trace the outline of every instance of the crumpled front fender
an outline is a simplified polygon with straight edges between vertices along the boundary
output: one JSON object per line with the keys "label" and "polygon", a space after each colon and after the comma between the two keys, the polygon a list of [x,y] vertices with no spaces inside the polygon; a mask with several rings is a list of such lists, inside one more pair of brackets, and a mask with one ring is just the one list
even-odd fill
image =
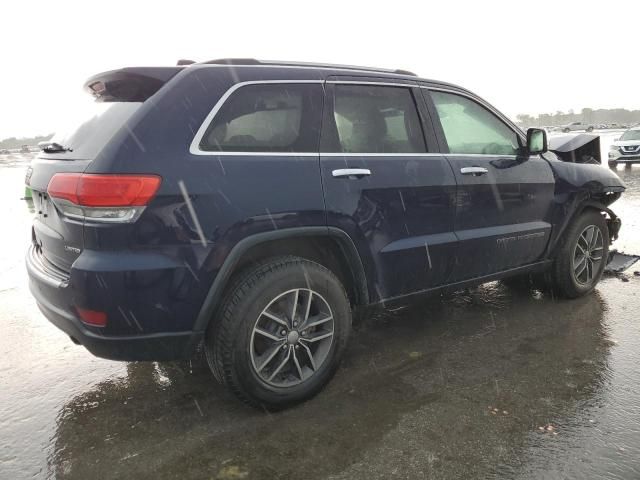
{"label": "crumpled front fender", "polygon": [[556,154],[550,152],[543,155],[548,161],[555,178],[554,206],[550,213],[550,222],[554,226],[547,250],[549,257],[553,258],[555,252],[562,243],[564,233],[573,220],[587,208],[593,208],[607,214],[610,238],[613,242],[617,236],[620,226],[620,220],[608,207],[619,198],[626,187],[614,171],[597,164],[564,162],[558,160]]}
{"label": "crumpled front fender", "polygon": [[[623,192],[626,188],[624,184],[615,172],[596,164],[585,164],[554,161],[549,162],[556,179],[557,193],[565,193],[581,191],[597,196],[619,193]],[[610,202],[605,203],[606,206],[619,197],[619,195],[614,199],[612,198]]]}

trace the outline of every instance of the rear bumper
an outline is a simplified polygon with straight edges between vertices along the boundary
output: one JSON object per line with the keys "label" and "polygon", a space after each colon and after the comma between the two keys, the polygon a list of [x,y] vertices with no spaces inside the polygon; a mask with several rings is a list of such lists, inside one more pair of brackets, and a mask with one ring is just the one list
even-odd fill
{"label": "rear bumper", "polygon": [[65,278],[61,272],[52,271],[48,266],[39,261],[32,245],[26,255],[26,265],[29,276],[29,286],[40,310],[48,320],[96,356],[108,359],[128,361],[163,361],[189,358],[193,355],[204,336],[202,332],[187,331],[173,332],[158,332],[146,334],[126,335],[113,335],[103,334],[99,328],[86,326],[76,314],[74,304],[75,289],[69,276]]}

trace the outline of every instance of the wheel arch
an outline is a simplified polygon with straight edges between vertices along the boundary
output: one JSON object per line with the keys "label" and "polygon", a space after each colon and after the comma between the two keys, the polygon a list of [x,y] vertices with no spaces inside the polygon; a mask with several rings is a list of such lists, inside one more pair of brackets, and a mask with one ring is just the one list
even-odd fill
{"label": "wheel arch", "polygon": [[553,242],[549,247],[549,253],[548,258],[553,258],[561,247],[565,239],[566,232],[569,226],[586,211],[589,210],[607,214],[606,222],[609,234],[609,241],[610,243],[617,239],[619,230],[621,226],[621,222],[617,215],[606,205],[611,203],[615,200],[602,199],[595,196],[589,196],[580,200],[570,214],[566,215],[565,220],[561,225],[558,233]]}
{"label": "wheel arch", "polygon": [[235,245],[225,259],[214,280],[206,296],[195,322],[194,331],[205,331],[222,299],[227,288],[235,275],[261,259],[285,255],[299,256],[320,263],[338,276],[346,290],[352,305],[356,306],[369,304],[369,294],[364,266],[354,243],[347,233],[335,227],[296,227],[255,234],[245,238]]}

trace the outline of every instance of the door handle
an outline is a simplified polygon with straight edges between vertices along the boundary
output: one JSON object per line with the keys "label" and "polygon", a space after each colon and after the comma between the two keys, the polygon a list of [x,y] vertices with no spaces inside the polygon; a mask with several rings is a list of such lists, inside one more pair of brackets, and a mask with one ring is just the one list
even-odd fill
{"label": "door handle", "polygon": [[483,175],[488,173],[488,169],[487,169],[483,167],[478,167],[474,166],[472,167],[464,167],[460,169],[461,174],[466,175],[471,175],[478,176]]}
{"label": "door handle", "polygon": [[343,169],[337,169],[332,171],[332,177],[337,178],[352,177],[361,178],[365,176],[371,175],[371,171],[369,169],[359,168],[347,168]]}

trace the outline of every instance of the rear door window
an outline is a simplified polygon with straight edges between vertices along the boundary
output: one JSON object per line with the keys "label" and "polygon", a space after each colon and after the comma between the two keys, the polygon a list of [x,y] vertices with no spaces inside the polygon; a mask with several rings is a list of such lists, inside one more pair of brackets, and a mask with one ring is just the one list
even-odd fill
{"label": "rear door window", "polygon": [[220,152],[317,152],[318,148],[322,106],[322,86],[318,84],[293,84],[259,84],[242,86],[232,93],[215,115],[200,143],[200,148],[205,151]]}
{"label": "rear door window", "polygon": [[327,116],[322,145],[322,152],[362,153],[426,153],[426,147],[416,105],[410,88],[373,85],[334,84],[333,89],[333,106],[332,115]]}
{"label": "rear door window", "polygon": [[519,151],[518,135],[500,119],[486,108],[478,103],[464,96],[446,92],[432,91],[431,96],[434,102],[444,133],[450,153],[457,154],[517,155]]}

